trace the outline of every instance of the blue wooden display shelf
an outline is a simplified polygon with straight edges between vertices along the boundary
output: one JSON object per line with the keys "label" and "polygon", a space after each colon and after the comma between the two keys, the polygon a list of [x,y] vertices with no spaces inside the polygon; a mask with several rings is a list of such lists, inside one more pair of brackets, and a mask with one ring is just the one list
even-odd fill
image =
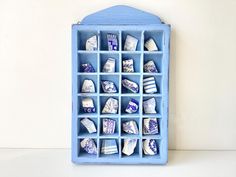
{"label": "blue wooden display shelf", "polygon": [[[72,122],[72,162],[79,164],[94,163],[101,164],[163,164],[167,163],[168,157],[168,86],[169,56],[170,26],[161,22],[160,18],[149,13],[127,6],[115,6],[85,17],[80,24],[74,24],[72,27],[72,78],[73,87],[72,96],[73,101]],[[143,118],[154,117],[158,119],[159,127],[159,134],[155,135],[143,135],[142,130]],[[102,115],[101,110],[105,104],[105,100],[110,97],[115,98],[119,100],[119,109],[118,114],[110,115]],[[117,143],[119,154],[107,155],[101,154],[101,139],[115,139]],[[107,117],[116,119],[116,129],[114,135],[103,135],[101,131],[102,119]],[[158,93],[154,94],[147,94],[143,93],[143,86],[142,79],[154,75],[158,89]],[[144,139],[155,139],[158,146],[158,153],[153,156],[148,156],[143,153],[142,144]],[[135,151],[131,156],[125,156],[122,152],[123,140],[130,137],[135,137],[138,141]],[[92,138],[96,143],[98,150],[98,155],[91,155],[85,152],[80,146],[80,142],[87,137]],[[128,120],[135,120],[139,128],[139,134],[134,136],[122,133],[122,122]],[[86,114],[82,112],[81,100],[85,97],[91,97],[94,101],[96,108],[96,113]],[[102,92],[100,81],[105,79],[112,80],[116,85],[119,92],[115,94],[107,94]],[[117,34],[119,41],[119,47],[118,51],[108,51],[107,46],[106,35],[108,32]],[[123,89],[121,83],[122,78],[127,78],[132,80],[139,84],[139,93],[130,93]],[[157,103],[156,110],[158,114],[144,114],[142,105],[143,101],[154,97]],[[123,51],[124,43],[127,33],[138,39],[138,43],[136,51]],[[134,98],[139,101],[139,109],[138,113],[132,114],[125,114],[123,106],[128,104],[129,98]],[[135,73],[126,73],[122,72],[122,59],[127,57],[135,60]],[[116,62],[116,71],[113,73],[102,73],[102,67],[105,61],[109,57],[115,58]],[[95,124],[97,128],[97,133],[89,134],[80,122],[81,118],[89,117]],[[82,83],[85,78],[93,80],[96,88],[96,93],[81,93],[81,87]],[[85,51],[85,44],[86,40],[93,35],[97,35],[98,39],[98,50],[94,51]],[[149,58],[153,59],[159,72],[157,73],[145,73],[143,70],[143,65]],[[150,37],[154,39],[159,49],[158,51],[146,51],[144,47],[144,42]],[[80,68],[81,63],[91,62],[95,70],[95,73],[83,73]]]}

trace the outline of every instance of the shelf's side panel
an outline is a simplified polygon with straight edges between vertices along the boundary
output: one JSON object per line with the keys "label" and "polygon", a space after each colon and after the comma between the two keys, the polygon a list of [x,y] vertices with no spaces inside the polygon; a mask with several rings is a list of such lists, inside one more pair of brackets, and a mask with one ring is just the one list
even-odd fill
{"label": "shelf's side panel", "polygon": [[78,49],[78,30],[76,25],[72,26],[72,133],[72,141],[71,139],[72,145],[72,161],[75,162],[77,161],[78,153],[78,149],[77,132],[77,128],[78,122],[77,124],[78,103],[77,93],[78,87],[77,89],[78,84],[77,81],[78,63],[78,57],[77,53]]}

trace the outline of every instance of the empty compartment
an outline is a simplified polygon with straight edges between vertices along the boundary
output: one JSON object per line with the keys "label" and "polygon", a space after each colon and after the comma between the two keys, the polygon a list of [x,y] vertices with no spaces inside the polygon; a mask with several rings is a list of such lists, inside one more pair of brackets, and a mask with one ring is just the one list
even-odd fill
{"label": "empty compartment", "polygon": [[87,118],[94,123],[96,130],[96,132],[90,133],[89,132],[87,128],[81,123],[81,120],[85,119],[83,118],[79,118],[78,121],[78,136],[83,137],[95,137],[97,135],[98,129],[98,125],[97,118]]}
{"label": "empty compartment", "polygon": [[[147,62],[152,61],[153,61],[155,65],[158,72],[158,73],[162,73],[162,54],[144,54],[144,66]],[[143,68],[143,72],[147,73],[149,72],[145,72],[144,67]],[[154,74],[152,73],[151,73],[149,74]]]}
{"label": "empty compartment", "polygon": [[105,50],[105,51],[109,50],[108,41],[107,35],[110,34],[112,34],[116,36],[117,42],[117,48],[112,47],[114,48],[113,49],[109,51],[119,51],[119,31],[100,31],[100,50]]}
{"label": "empty compartment", "polygon": [[78,56],[78,72],[82,72],[80,73],[84,72],[82,65],[83,64],[89,64],[87,63],[91,64],[95,71],[96,73],[97,71],[97,65],[98,67],[97,60],[97,54],[91,53],[79,53]]}
{"label": "empty compartment", "polygon": [[[100,151],[99,157],[102,158],[119,158],[119,150],[120,152],[119,147],[119,143],[118,138],[114,139],[115,138],[103,138],[101,139],[100,140],[100,148],[99,153]],[[116,145],[118,152],[113,154],[106,154],[102,153],[102,145],[104,140],[115,140],[116,144]],[[111,147],[110,149],[112,149]]]}
{"label": "empty compartment", "polygon": [[130,54],[126,53],[128,54],[122,54],[122,61],[121,65],[122,69],[122,72],[126,73],[123,66],[123,61],[130,59],[133,59],[133,68],[135,73],[139,73],[140,72],[140,68],[141,58],[140,59],[141,55],[139,54]]}
{"label": "empty compartment", "polygon": [[79,75],[78,78],[78,93],[89,93],[87,92],[82,92],[82,89],[84,80],[92,80],[93,83],[95,88],[95,92],[88,92],[92,94],[92,93],[96,93],[97,91],[97,83],[98,85],[97,80],[97,76],[95,75]]}
{"label": "empty compartment", "polygon": [[[156,99],[155,100],[155,104],[156,104],[154,108],[156,112],[157,113],[146,113],[145,110],[147,108],[144,108],[144,103],[143,106],[143,114],[146,116],[152,115],[152,117],[157,116],[155,117],[160,117],[161,113],[161,109],[162,101],[161,97],[145,96],[143,97],[143,101],[146,101],[152,98]],[[154,106],[153,104],[149,106]]]}
{"label": "empty compartment", "polygon": [[155,142],[157,147],[157,153],[153,155],[149,155],[144,153],[144,146],[143,148],[144,144],[144,141],[147,139],[151,139],[149,138],[144,138],[142,141],[142,146],[143,158],[160,158],[160,140],[158,139],[152,139],[156,141]]}
{"label": "empty compartment", "polygon": [[[100,93],[113,94],[119,93],[119,86],[120,88],[119,79],[119,75],[115,75],[109,74],[111,75],[100,75],[100,84],[99,82],[100,86]],[[102,87],[102,81],[109,81],[113,82],[116,88],[117,92],[115,93],[108,93],[104,92],[103,88]]]}
{"label": "empty compartment", "polygon": [[[148,117],[145,118],[143,118],[142,127],[143,125],[142,130],[142,135],[146,138],[160,138],[161,136],[161,130],[160,128],[161,126],[160,127],[161,119],[156,117],[149,117],[157,120],[157,125],[158,133],[152,134],[144,134],[144,119],[148,119]],[[148,128],[152,128],[154,127],[150,127]]]}
{"label": "empty compartment", "polygon": [[143,93],[146,94],[161,94],[162,92],[162,77],[159,75],[144,75],[143,78],[143,80],[147,78],[155,77],[154,78],[156,87],[157,91],[158,92],[152,93],[147,93],[145,92],[145,88],[149,90],[151,89],[149,88],[153,88],[154,85],[150,82],[145,82],[145,84],[148,84],[146,85],[145,86],[143,82]]}
{"label": "empty compartment", "polygon": [[[118,118],[111,118],[107,117],[109,118],[101,118],[100,121],[100,129],[99,134],[100,136],[109,137],[118,137],[119,133],[119,124],[118,120],[119,122]],[[110,119],[114,121],[115,121],[115,128],[114,133],[107,133],[103,132],[103,123],[104,119]],[[108,131],[110,130],[105,130]]]}
{"label": "empty compartment", "polygon": [[[124,143],[125,139],[128,139],[126,138],[124,139],[123,137],[121,140],[121,144],[122,158],[139,158],[140,157],[139,152],[140,154],[139,149],[139,139],[135,139],[137,140],[136,148],[135,146],[134,151],[131,155],[129,155],[123,153]],[[131,138],[134,139],[136,138]]]}
{"label": "empty compartment", "polygon": [[95,35],[96,35],[97,39],[97,47],[98,45],[98,32],[96,31],[90,30],[92,31],[87,30],[85,31],[78,31],[78,50],[86,50],[86,41],[91,37]]}
{"label": "empty compartment", "polygon": [[123,86],[122,82],[121,84],[122,88],[121,91],[122,89],[122,94],[138,94],[140,91],[140,76],[138,75],[122,75],[122,80],[124,79],[128,79],[130,81],[135,82],[138,86],[138,91],[139,92],[135,93]]}
{"label": "empty compartment", "polygon": [[[121,118],[121,125],[120,123],[121,129],[121,136],[123,137],[134,138],[138,138],[140,133],[140,127],[139,122],[140,124],[139,119],[140,118]],[[128,122],[130,121],[135,121],[137,126],[138,132],[137,134],[129,133],[125,132],[123,129],[123,123]],[[133,131],[133,126],[132,129]]]}
{"label": "empty compartment", "polygon": [[[163,31],[153,30],[149,30],[151,31],[145,31],[144,34],[144,44],[151,38],[153,39],[158,49],[158,51],[162,51],[163,49]],[[144,50],[147,51],[147,49],[144,45]]]}
{"label": "empty compartment", "polygon": [[[133,116],[138,116],[140,112],[140,107],[142,104],[140,102],[140,97],[138,96],[122,96],[121,99],[121,113],[122,115]],[[138,103],[138,110],[136,112],[132,113],[130,113],[126,112],[126,109],[129,104],[129,102],[132,100],[130,99],[135,99]]]}
{"label": "empty compartment", "polygon": [[[85,152],[84,148],[81,147],[81,141],[82,141],[85,139],[83,138],[79,139],[78,140],[78,157],[81,158],[96,158],[97,156],[97,154],[89,154],[86,150]],[[98,148],[97,143],[97,139],[93,138],[92,139],[94,142],[96,146]],[[98,153],[98,149],[97,149],[97,153]]]}
{"label": "empty compartment", "polygon": [[[114,115],[119,114],[119,97],[117,96],[100,96],[100,107],[101,105],[100,110],[100,114],[104,115],[108,115],[109,118],[109,115]],[[112,98],[117,100],[118,102],[118,104],[117,113],[106,113],[108,112],[104,113],[103,112],[104,106],[105,106],[107,101],[108,101],[109,98]],[[110,112],[110,109],[109,110]]]}
{"label": "empty compartment", "polygon": [[[109,58],[115,59],[115,72],[119,72],[119,66],[120,68],[119,63],[119,54],[115,54],[110,53],[106,54],[100,54],[100,65],[99,69],[100,67],[100,72],[103,72],[103,69],[105,64]],[[109,75],[109,72],[105,72],[108,73]]]}
{"label": "empty compartment", "polygon": [[125,51],[126,51],[124,48],[126,39],[128,35],[129,35],[137,39],[138,40],[137,43],[136,49],[133,51],[140,51],[141,49],[141,36],[142,32],[140,31],[122,31],[122,50]]}
{"label": "empty compartment", "polygon": [[[98,106],[97,101],[97,97],[95,96],[78,96],[78,114],[84,116],[89,117],[91,115],[97,114],[98,109],[97,104]],[[84,111],[82,104],[82,100],[86,98],[90,98],[94,101],[93,102],[95,108],[95,112],[88,113]]]}

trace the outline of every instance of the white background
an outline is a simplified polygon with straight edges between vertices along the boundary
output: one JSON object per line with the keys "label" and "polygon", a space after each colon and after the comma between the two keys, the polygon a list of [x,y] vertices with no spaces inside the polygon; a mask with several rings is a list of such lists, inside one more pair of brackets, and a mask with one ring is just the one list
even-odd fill
{"label": "white background", "polygon": [[102,0],[91,1],[77,0],[0,0],[0,147],[21,148],[70,148],[71,114],[71,24],[75,23],[87,15],[102,9],[118,4],[125,4],[159,15],[162,20],[172,25],[170,85],[169,148],[174,149],[236,150],[236,32],[236,0],[166,0],[124,1],[112,0],[108,1]]}

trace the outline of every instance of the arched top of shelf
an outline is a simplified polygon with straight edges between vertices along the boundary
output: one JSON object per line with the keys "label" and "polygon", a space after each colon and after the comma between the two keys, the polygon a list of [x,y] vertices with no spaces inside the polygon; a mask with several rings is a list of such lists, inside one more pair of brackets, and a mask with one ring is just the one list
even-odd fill
{"label": "arched top of shelf", "polygon": [[136,25],[155,24],[160,24],[162,23],[159,17],[150,13],[131,7],[122,5],[117,5],[97,12],[87,16],[81,21],[81,24],[92,25]]}

